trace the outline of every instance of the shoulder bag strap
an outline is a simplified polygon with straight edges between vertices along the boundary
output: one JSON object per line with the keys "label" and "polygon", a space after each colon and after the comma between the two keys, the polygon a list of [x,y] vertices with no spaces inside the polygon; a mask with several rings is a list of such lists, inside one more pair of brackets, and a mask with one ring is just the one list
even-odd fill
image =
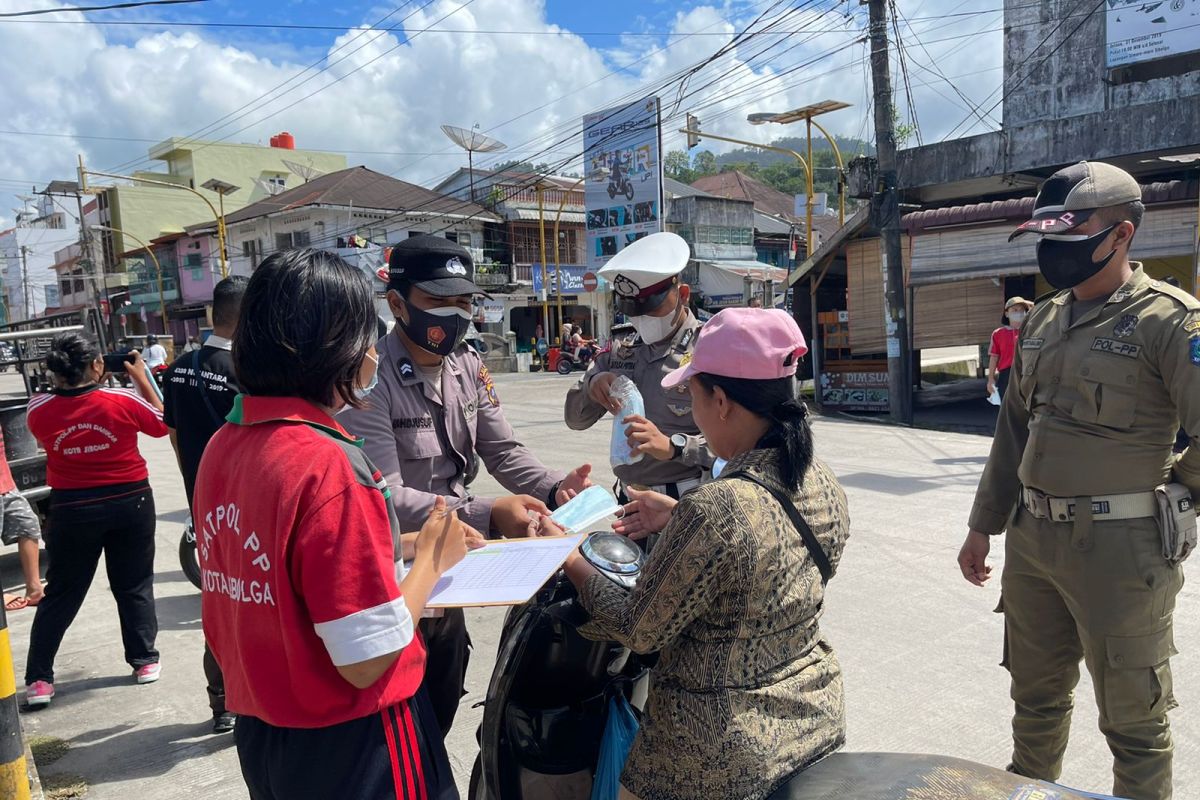
{"label": "shoulder bag strap", "polygon": [[767,484],[757,477],[747,472],[739,471],[726,476],[732,478],[739,478],[755,484],[767,491],[778,501],[802,537],[812,557],[822,576],[822,583],[826,585],[833,575],[833,568],[829,558],[811,528],[795,506],[791,499],[782,492]]}
{"label": "shoulder bag strap", "polygon": [[225,421],[216,411],[210,399],[205,380],[201,375],[199,358],[200,354],[200,349],[191,351],[191,364],[194,377],[198,381],[200,394],[203,401],[215,425],[219,428]]}

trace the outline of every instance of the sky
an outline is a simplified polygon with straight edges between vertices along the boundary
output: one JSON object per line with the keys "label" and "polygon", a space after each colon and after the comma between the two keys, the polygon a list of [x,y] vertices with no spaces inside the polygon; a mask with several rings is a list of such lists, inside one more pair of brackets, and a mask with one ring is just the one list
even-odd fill
{"label": "sky", "polygon": [[[873,139],[864,7],[855,0],[607,0],[603,4],[566,0],[209,0],[192,4],[84,13],[64,10],[37,16],[0,20],[0,230],[11,225],[17,195],[56,179],[72,179],[78,153],[94,168],[120,172],[163,167],[146,158],[150,145],[173,136],[265,144],[273,134],[287,129],[301,148],[345,152],[350,165],[360,164],[414,183],[432,186],[467,162],[439,130],[441,123],[478,128],[508,144],[509,151],[477,159],[477,167],[518,157],[579,169],[582,115],[656,92],[664,102],[664,149],[683,149],[683,114],[694,111],[707,131],[762,142],[801,131],[776,125],[751,127],[744,118],[753,111],[782,110],[832,98],[853,104],[823,119],[834,134]],[[892,64],[900,122],[917,123],[923,143],[999,128],[999,108],[980,121],[969,112],[973,104],[989,110],[1000,97],[1003,16],[999,0],[899,0],[897,25],[906,59]],[[51,0],[0,0],[0,13],[71,7]],[[711,61],[680,86],[681,71]],[[747,26],[757,34],[729,44]],[[730,147],[710,141],[700,146],[719,152]]]}

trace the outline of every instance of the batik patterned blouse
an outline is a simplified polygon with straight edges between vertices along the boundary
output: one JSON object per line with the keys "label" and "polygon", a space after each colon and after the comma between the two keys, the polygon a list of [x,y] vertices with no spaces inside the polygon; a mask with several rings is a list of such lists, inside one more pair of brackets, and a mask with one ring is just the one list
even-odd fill
{"label": "batik patterned blouse", "polygon": [[[766,799],[786,778],[843,746],[845,734],[843,688],[839,662],[819,628],[824,592],[821,575],[802,538],[780,504],[762,488],[744,479],[724,478],[697,487],[682,498],[652,551],[637,588],[629,593],[599,575],[588,578],[580,599],[593,618],[585,633],[596,638],[612,638],[640,653],[660,650],[660,660],[652,672],[646,713],[626,765],[621,782],[642,800]],[[815,459],[793,500],[836,567],[850,532],[845,493],[829,468]],[[778,449],[757,449],[729,462],[723,475],[746,471],[781,489]]]}

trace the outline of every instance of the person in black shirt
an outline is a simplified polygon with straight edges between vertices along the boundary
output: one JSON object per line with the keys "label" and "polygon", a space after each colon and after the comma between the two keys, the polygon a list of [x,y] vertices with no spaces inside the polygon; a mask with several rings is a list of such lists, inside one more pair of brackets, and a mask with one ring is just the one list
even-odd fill
{"label": "person in black shirt", "polygon": [[[163,379],[164,417],[178,459],[190,510],[201,457],[209,440],[223,424],[240,390],[234,372],[231,354],[231,342],[248,279],[241,276],[232,276],[217,283],[213,292],[213,332],[200,349],[182,354],[166,372]],[[233,729],[236,717],[225,708],[224,680],[219,667],[206,643],[203,663],[208,685],[209,702],[214,718],[213,733],[224,733]]]}

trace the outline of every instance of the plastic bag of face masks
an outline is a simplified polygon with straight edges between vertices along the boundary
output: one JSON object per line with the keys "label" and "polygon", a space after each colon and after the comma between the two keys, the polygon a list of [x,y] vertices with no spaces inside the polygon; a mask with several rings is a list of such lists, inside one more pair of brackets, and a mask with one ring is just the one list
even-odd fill
{"label": "plastic bag of face masks", "polygon": [[620,409],[614,416],[610,447],[610,465],[614,467],[636,463],[645,456],[641,453],[633,453],[627,439],[627,424],[622,421],[631,414],[644,416],[645,412],[644,401],[636,385],[627,376],[618,376],[611,386],[609,392],[611,397],[620,404]]}

